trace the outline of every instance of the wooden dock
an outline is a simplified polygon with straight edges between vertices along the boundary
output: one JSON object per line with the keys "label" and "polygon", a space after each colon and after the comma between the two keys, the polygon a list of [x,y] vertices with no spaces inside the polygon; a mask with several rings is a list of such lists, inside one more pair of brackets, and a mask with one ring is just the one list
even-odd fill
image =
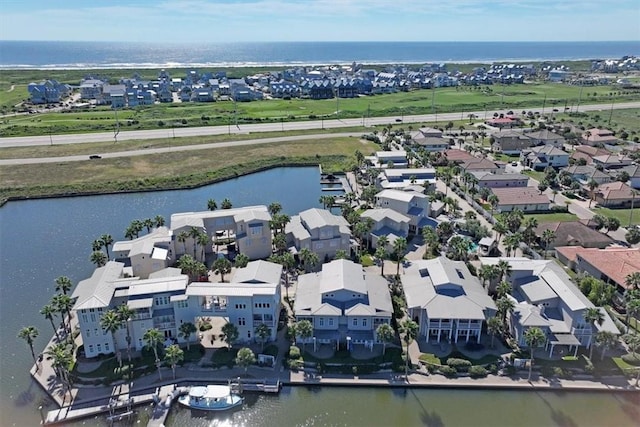
{"label": "wooden dock", "polygon": [[258,381],[254,380],[240,380],[239,378],[231,381],[229,383],[232,391],[241,394],[244,392],[248,392],[271,393],[276,394],[280,392],[282,387],[280,380],[274,380],[268,381],[267,379]]}

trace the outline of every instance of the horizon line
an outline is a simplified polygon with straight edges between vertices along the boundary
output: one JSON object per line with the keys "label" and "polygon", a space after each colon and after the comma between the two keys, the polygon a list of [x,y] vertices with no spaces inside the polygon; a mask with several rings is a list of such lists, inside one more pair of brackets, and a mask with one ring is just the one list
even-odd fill
{"label": "horizon line", "polygon": [[[640,43],[640,40],[619,40],[614,40],[365,40],[367,41],[359,40],[303,40],[299,41],[281,40],[265,41],[259,40],[247,41],[229,41],[207,42],[215,44],[250,43],[266,44],[271,43],[514,43],[597,43],[631,43],[635,42]],[[129,41],[117,40],[52,40],[30,39],[4,39],[0,38],[0,42],[30,42],[53,43],[65,42],[80,43],[140,43],[163,44],[184,44],[193,42],[181,41],[137,41],[133,40]]]}

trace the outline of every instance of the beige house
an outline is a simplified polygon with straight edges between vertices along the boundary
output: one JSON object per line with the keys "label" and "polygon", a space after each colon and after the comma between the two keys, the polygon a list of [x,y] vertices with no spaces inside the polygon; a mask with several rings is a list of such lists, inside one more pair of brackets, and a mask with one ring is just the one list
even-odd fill
{"label": "beige house", "polygon": [[435,227],[434,221],[429,218],[430,210],[430,205],[428,197],[424,194],[413,191],[402,191],[389,189],[379,192],[376,196],[376,206],[380,208],[387,208],[399,213],[410,218],[409,227],[409,232],[416,233],[424,226],[430,226]]}
{"label": "beige house", "polygon": [[374,249],[378,247],[378,239],[382,236],[387,236],[389,243],[388,248],[392,247],[395,240],[399,237],[407,238],[409,231],[410,218],[392,209],[384,208],[377,208],[364,211],[361,215],[362,218],[370,218],[373,222],[373,226],[368,239]]}
{"label": "beige house", "polygon": [[159,227],[154,229],[148,234],[132,240],[119,241],[114,243],[111,252],[114,259],[125,264],[124,270],[127,274],[145,279],[152,273],[164,269],[175,262],[173,235],[171,231],[166,227]]}
{"label": "beige house", "polygon": [[536,188],[530,187],[520,187],[518,188],[494,188],[491,190],[498,198],[499,202],[496,210],[500,212],[509,212],[518,209],[525,212],[549,211],[551,203],[547,195],[540,193]]}
{"label": "beige house", "polygon": [[337,251],[342,250],[350,253],[350,240],[351,234],[348,222],[341,216],[337,216],[326,210],[315,208],[303,211],[298,215],[292,216],[290,221],[285,228],[286,239],[291,251],[298,253],[305,248],[317,254],[321,263],[334,258]]}

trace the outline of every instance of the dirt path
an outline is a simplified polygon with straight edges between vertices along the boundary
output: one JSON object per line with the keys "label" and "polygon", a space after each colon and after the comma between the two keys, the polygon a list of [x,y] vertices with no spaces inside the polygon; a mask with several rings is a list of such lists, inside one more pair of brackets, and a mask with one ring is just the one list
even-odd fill
{"label": "dirt path", "polygon": [[15,85],[11,85],[11,86],[7,91],[7,92],[11,92],[15,89]]}

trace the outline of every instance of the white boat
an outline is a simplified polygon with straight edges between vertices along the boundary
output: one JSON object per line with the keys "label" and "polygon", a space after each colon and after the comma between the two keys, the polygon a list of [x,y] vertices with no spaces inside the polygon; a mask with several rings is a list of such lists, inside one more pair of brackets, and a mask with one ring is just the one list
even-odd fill
{"label": "white boat", "polygon": [[244,398],[241,396],[232,392],[230,387],[222,385],[209,385],[203,386],[190,387],[189,394],[179,397],[178,402],[183,405],[195,409],[213,411],[220,411],[227,410],[243,404]]}

